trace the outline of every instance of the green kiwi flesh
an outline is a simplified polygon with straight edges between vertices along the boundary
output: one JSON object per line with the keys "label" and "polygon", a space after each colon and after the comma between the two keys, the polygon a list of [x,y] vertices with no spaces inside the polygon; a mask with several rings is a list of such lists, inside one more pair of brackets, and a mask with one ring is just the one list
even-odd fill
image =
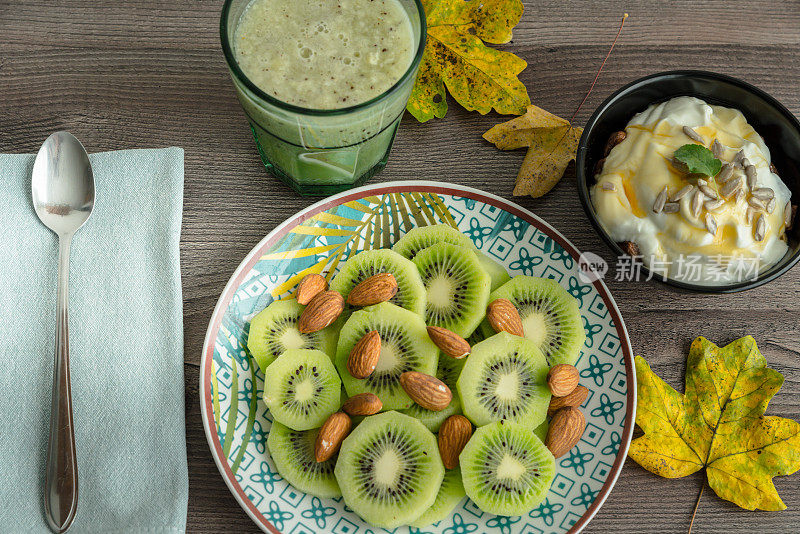
{"label": "green kiwi flesh", "polygon": [[[520,313],[525,337],[534,341],[541,350],[551,366],[562,363],[574,365],[577,361],[585,341],[585,332],[578,301],[554,280],[527,276],[517,276],[490,294],[489,301],[504,297],[514,304]],[[488,336],[493,331],[486,320],[481,327]]]}
{"label": "green kiwi flesh", "polygon": [[506,269],[502,265],[485,254],[476,250],[476,254],[481,265],[489,276],[491,281],[491,291],[495,290],[507,282],[511,279]]}
{"label": "green kiwi flesh", "polygon": [[551,396],[546,380],[549,368],[543,355],[533,342],[525,338],[501,332],[475,345],[469,355],[457,382],[457,386],[464,414],[478,427],[499,420],[509,420],[521,423],[533,430],[544,421]]}
{"label": "green kiwi flesh", "polygon": [[453,510],[466,495],[463,485],[460,469],[456,468],[451,470],[446,470],[444,476],[440,489],[432,506],[428,509],[416,520],[409,525],[418,528],[422,528],[447,518]]}
{"label": "green kiwi flesh", "polygon": [[508,421],[497,421],[477,429],[463,450],[459,458],[465,492],[482,511],[498,515],[515,516],[527,514],[545,498],[554,477],[556,468],[554,457],[529,427]]}
{"label": "green kiwi flesh", "polygon": [[336,464],[335,473],[342,492],[345,504],[366,521],[376,527],[390,529],[415,521],[434,503],[444,475],[444,469],[438,451],[436,437],[414,418],[392,411],[384,413],[368,417],[343,441]]}
{"label": "green kiwi flesh", "polygon": [[547,419],[543,422],[533,430],[534,433],[540,440],[544,444],[549,427],[550,422]]}
{"label": "green kiwi flesh", "polygon": [[[391,273],[397,281],[398,290],[390,302],[420,315],[424,314],[426,293],[417,269],[411,261],[388,249],[364,250],[350,257],[341,267],[339,271],[330,283],[330,289],[337,291],[346,299],[351,290],[359,283],[365,279],[380,273]],[[340,326],[356,308],[347,304],[337,323]]]}
{"label": "green kiwi flesh", "polygon": [[287,349],[315,349],[323,351],[332,358],[335,353],[336,345],[336,331],[330,327],[311,334],[301,334],[297,328],[297,322],[304,308],[295,299],[274,301],[254,317],[250,323],[247,345],[249,351],[262,371]]}
{"label": "green kiwi flesh", "polygon": [[315,442],[319,429],[301,431],[293,430],[278,422],[273,421],[267,441],[267,446],[278,473],[297,490],[322,498],[333,498],[341,496],[341,491],[334,474],[336,455],[322,463],[317,463],[315,457]]}
{"label": "green kiwi flesh", "polygon": [[425,314],[426,324],[445,328],[463,337],[471,335],[484,317],[490,291],[490,279],[481,266],[474,252],[466,248],[442,242],[417,252],[413,260],[419,270],[427,295]]}
{"label": "green kiwi flesh", "polygon": [[286,351],[267,367],[265,373],[263,398],[271,413],[273,419],[295,430],[307,430],[321,426],[329,416],[339,408],[341,399],[341,381],[331,360],[326,354],[318,350],[302,349],[292,349]]}
{"label": "green kiwi flesh", "polygon": [[444,382],[451,390],[453,396],[451,401],[447,407],[440,411],[435,411],[426,409],[415,403],[409,408],[405,409],[400,412],[411,416],[419,420],[432,432],[438,432],[441,425],[446,419],[452,415],[462,413],[461,405],[456,386],[457,380],[464,365],[466,359],[455,359],[443,354],[439,354],[438,366],[437,371],[435,376]]}
{"label": "green kiwi flesh", "polygon": [[[352,396],[366,392],[372,392],[381,399],[384,410],[409,408],[412,404],[412,399],[403,390],[399,380],[401,373],[408,371],[416,371],[428,374],[435,374],[437,368],[438,350],[428,336],[422,316],[387,302],[355,311],[344,324],[339,335],[337,354],[335,362],[348,395]],[[378,331],[381,341],[381,353],[376,368],[366,379],[358,379],[351,376],[346,366],[349,354],[355,344],[367,333],[374,330]]]}
{"label": "green kiwi flesh", "polygon": [[391,249],[407,259],[413,259],[418,252],[435,244],[443,242],[465,247],[474,250],[474,246],[470,238],[457,229],[445,224],[416,227],[405,234]]}

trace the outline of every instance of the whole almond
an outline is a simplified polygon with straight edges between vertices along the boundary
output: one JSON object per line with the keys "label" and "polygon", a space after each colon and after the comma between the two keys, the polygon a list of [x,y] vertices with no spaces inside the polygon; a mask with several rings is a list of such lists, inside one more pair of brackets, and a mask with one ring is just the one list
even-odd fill
{"label": "whole almond", "polygon": [[565,454],[577,444],[581,437],[585,429],[586,423],[584,416],[578,408],[574,407],[564,407],[556,412],[551,421],[545,440],[545,444],[555,458],[559,458]]}
{"label": "whole almond", "polygon": [[435,326],[428,326],[427,331],[430,338],[433,342],[442,352],[448,356],[456,359],[460,359],[469,355],[471,349],[469,343],[462,337],[447,329]]}
{"label": "whole almond", "polygon": [[333,456],[338,450],[342,442],[350,431],[352,426],[352,423],[349,416],[342,412],[336,412],[329,417],[320,429],[315,442],[315,458],[318,463],[324,462]]}
{"label": "whole almond", "polygon": [[438,437],[438,446],[443,464],[448,469],[454,469],[458,467],[459,463],[459,456],[472,434],[472,426],[470,421],[462,415],[452,415],[443,422],[439,430]]}
{"label": "whole almond", "polygon": [[343,411],[352,416],[366,416],[378,413],[383,407],[380,399],[373,393],[369,392],[365,392],[349,398],[345,402],[342,407]]}
{"label": "whole almond", "polygon": [[452,393],[448,386],[438,379],[430,375],[414,371],[408,371],[401,374],[400,379],[400,383],[404,390],[411,398],[415,402],[426,409],[434,411],[440,411],[447,407],[452,399]]}
{"label": "whole almond", "polygon": [[524,336],[522,321],[518,311],[511,301],[507,299],[500,298],[492,301],[488,304],[486,317],[492,327],[496,332],[500,332],[504,331],[514,335]]}
{"label": "whole almond", "polygon": [[547,376],[547,384],[553,396],[562,397],[568,395],[575,389],[579,382],[579,372],[574,366],[567,364],[557,364],[551,368]]}
{"label": "whole almond", "polygon": [[612,133],[607,142],[604,149],[604,157],[607,157],[613,148],[624,140],[626,139],[627,135],[625,131],[618,131],[613,133]]}
{"label": "whole almond", "polygon": [[307,275],[303,278],[298,286],[296,293],[296,299],[299,304],[306,305],[319,293],[328,289],[328,282],[324,277],[315,273]]}
{"label": "whole almond", "polygon": [[378,331],[373,330],[364,335],[353,347],[350,352],[347,362],[347,369],[354,378],[361,379],[365,378],[373,372],[379,360],[381,348],[381,340]]}
{"label": "whole almond", "polygon": [[339,317],[344,307],[344,298],[336,291],[329,290],[321,292],[314,296],[303,311],[298,321],[298,330],[302,333],[311,333],[319,331],[328,326]]}
{"label": "whole almond", "polygon": [[562,408],[570,406],[573,407],[579,407],[585,401],[588,396],[589,390],[584,386],[578,385],[573,391],[565,396],[558,397],[556,396],[551,397],[550,403],[547,412],[548,416],[551,416]]}
{"label": "whole almond", "polygon": [[395,277],[390,273],[379,273],[364,280],[355,286],[348,295],[347,303],[354,306],[367,306],[376,304],[387,301],[397,293],[398,287]]}

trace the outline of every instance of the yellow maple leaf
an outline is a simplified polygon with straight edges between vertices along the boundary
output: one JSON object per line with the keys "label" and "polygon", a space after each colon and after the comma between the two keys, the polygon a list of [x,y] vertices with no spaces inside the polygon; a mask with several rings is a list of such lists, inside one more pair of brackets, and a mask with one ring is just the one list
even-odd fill
{"label": "yellow maple leaf", "polygon": [[800,424],[790,419],[764,416],[769,401],[782,385],[784,376],[768,367],[752,336],[746,336],[721,348],[700,336],[692,344],[687,362],[685,394],[680,394],[653,373],[646,361],[640,355],[635,358],[638,398],[636,422],[645,434],[631,442],[629,456],[647,470],[665,478],[680,478],[705,468],[709,486],[721,497],[746,509],[780,510],[786,508],[772,482],[774,476],[791,474],[800,468]]}
{"label": "yellow maple leaf", "polygon": [[521,114],[530,102],[527,90],[517,77],[527,66],[526,62],[513,54],[487,47],[484,43],[503,44],[511,40],[513,27],[519,22],[523,11],[522,0],[421,0],[426,12],[427,30],[427,41],[416,82],[407,105],[408,111],[421,122],[445,116],[447,110],[446,89],[464,109],[485,114],[492,109],[502,114]]}
{"label": "yellow maple leaf", "polygon": [[529,148],[517,176],[514,195],[528,195],[539,197],[550,191],[561,178],[570,162],[574,159],[583,128],[573,127],[569,121],[548,112],[534,105],[529,105],[525,114],[495,126],[482,136],[501,150],[511,150],[525,147]]}

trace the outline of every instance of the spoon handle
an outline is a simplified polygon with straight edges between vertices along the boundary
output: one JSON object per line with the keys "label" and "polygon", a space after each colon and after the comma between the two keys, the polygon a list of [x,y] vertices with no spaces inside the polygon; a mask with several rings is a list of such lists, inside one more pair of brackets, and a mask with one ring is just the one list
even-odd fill
{"label": "spoon handle", "polygon": [[58,282],[55,355],[52,396],[50,429],[44,499],[46,515],[50,528],[57,533],[65,532],[70,526],[75,516],[78,494],[78,478],[74,434],[69,363],[68,304],[69,268],[69,255],[72,235],[60,235],[59,244]]}

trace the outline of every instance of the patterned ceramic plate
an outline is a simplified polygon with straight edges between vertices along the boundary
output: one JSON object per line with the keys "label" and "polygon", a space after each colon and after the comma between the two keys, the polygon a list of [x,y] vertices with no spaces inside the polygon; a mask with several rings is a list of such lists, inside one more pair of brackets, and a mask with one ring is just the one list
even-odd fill
{"label": "patterned ceramic plate", "polygon": [[[440,183],[415,181],[377,184],[330,197],[293,216],[264,238],[241,263],[223,292],[210,321],[202,355],[200,389],[203,422],[210,448],[221,474],[241,506],[265,532],[293,534],[378,534],[385,531],[400,534],[513,534],[579,532],[598,510],[616,481],[631,439],[636,389],[629,339],[618,308],[602,281],[584,282],[578,264],[579,253],[560,233],[528,211],[499,197],[476,190]],[[587,339],[578,364],[582,382],[592,390],[582,408],[588,425],[579,444],[557,461],[558,471],[545,502],[523,517],[502,517],[484,513],[465,497],[449,518],[422,530],[404,527],[389,531],[369,526],[344,505],[341,499],[321,499],[299,492],[279,476],[265,446],[272,419],[261,398],[263,375],[245,349],[249,320],[273,300],[287,296],[301,278],[311,272],[333,273],[348,256],[364,249],[389,247],[411,227],[443,223],[455,226],[470,237],[477,248],[503,264],[511,275],[522,274],[553,278],[579,300]]]}

